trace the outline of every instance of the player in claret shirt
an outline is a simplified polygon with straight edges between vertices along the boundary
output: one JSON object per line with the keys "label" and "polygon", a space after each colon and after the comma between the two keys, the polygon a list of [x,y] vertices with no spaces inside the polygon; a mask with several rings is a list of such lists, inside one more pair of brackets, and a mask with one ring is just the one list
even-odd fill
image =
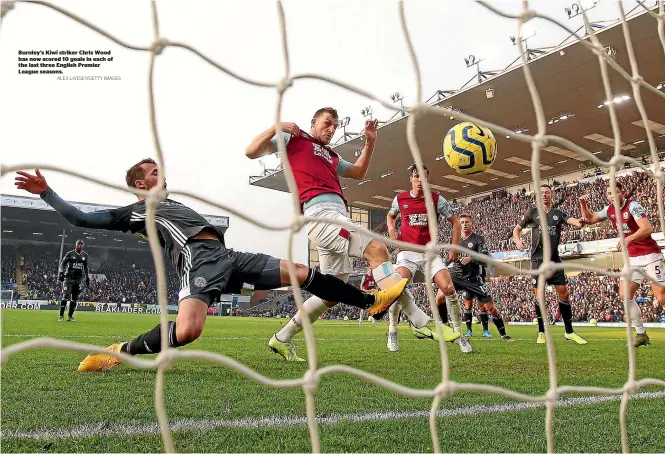
{"label": "player in claret shirt", "polygon": [[[653,229],[647,217],[645,210],[639,201],[630,198],[630,195],[625,194],[622,185],[617,182],[617,201],[620,208],[619,216],[621,216],[630,266],[641,268],[652,280],[652,289],[655,297],[659,304],[665,305],[665,289],[659,285],[665,284],[665,275],[663,271],[663,255],[661,249],[652,237]],[[644,278],[640,273],[633,273],[629,287],[629,295],[630,301],[628,306],[632,323],[637,333],[635,347],[649,344],[650,340],[643,325],[641,311],[634,297]],[[580,198],[580,202],[582,215],[589,224],[595,224],[609,219],[613,226],[618,232],[616,215],[611,189],[608,184],[606,195],[609,205],[598,212],[592,212],[588,205],[587,196]],[[624,284],[622,280],[619,286],[619,296],[623,301],[624,295]],[[616,246],[621,251],[621,242]]]}
{"label": "player in claret shirt", "polygon": [[[420,176],[414,163],[409,168],[411,190],[402,192],[395,197],[387,216],[387,222],[389,233],[392,238],[423,246],[430,241],[426,202],[421,181],[429,177],[429,170],[424,165],[425,175]],[[451,277],[441,257],[437,255],[431,264],[431,275],[425,276],[428,285],[432,280],[445,296],[445,301],[441,301],[438,305],[439,316],[441,317],[444,339],[451,342],[459,339],[459,346],[463,353],[471,352],[471,345],[461,333],[461,313],[455,287],[452,282]],[[397,255],[397,271],[403,277],[411,280],[418,270],[425,273],[426,269],[425,253],[402,250]],[[453,225],[452,244],[459,244],[461,227],[448,201],[437,193],[431,192],[437,218],[441,215]],[[397,323],[399,312],[397,304],[389,310],[390,321],[387,346],[390,351],[399,351]],[[448,307],[452,315],[455,331],[447,326]],[[448,255],[449,262],[455,262],[458,257],[458,252],[451,250]],[[401,215],[401,233],[396,232],[396,217]]]}
{"label": "player in claret shirt", "polygon": [[[155,208],[155,221],[159,242],[176,269],[181,280],[176,321],[168,321],[168,346],[175,348],[189,344],[201,336],[206,320],[208,307],[218,302],[221,295],[227,293],[240,293],[245,283],[259,290],[275,289],[291,284],[287,262],[264,254],[244,253],[226,247],[223,233],[194,210],[170,198],[158,202]],[[85,213],[60,198],[48,185],[44,176],[37,169],[34,175],[19,171],[15,183],[18,188],[38,195],[70,223],[80,227],[120,231],[147,238],[146,213],[147,208],[145,195],[140,194],[136,203],[124,207]],[[333,276],[325,275],[300,264],[295,264],[296,277],[302,288],[319,297],[339,301],[366,310],[371,314],[385,313],[401,294],[407,283],[406,279],[397,281],[384,291],[365,293]],[[159,353],[162,347],[161,326],[157,326],[129,342],[118,342],[106,348],[112,351],[135,355]],[[151,159],[145,159],[132,166],[126,173],[127,187],[148,191],[159,186],[158,165]],[[93,354],[87,356],[79,365],[78,371],[105,371],[121,363],[116,357],[106,354]],[[291,360],[298,360],[294,351],[286,349],[278,353]],[[167,189],[164,181],[162,189]]]}
{"label": "player in claret shirt", "polygon": [[[347,282],[352,270],[351,257],[363,258],[368,261],[377,287],[382,290],[401,281],[402,275],[396,273],[385,244],[365,235],[366,229],[351,219],[339,177],[363,180],[367,174],[377,137],[377,120],[365,121],[365,145],[355,164],[345,160],[328,146],[338,126],[338,115],[336,110],[326,106],[316,111],[310,123],[309,133],[303,131],[295,123],[281,123],[286,154],[296,182],[301,208],[305,216],[318,218],[322,221],[308,222],[305,228],[310,240],[317,247],[321,273],[334,275]],[[306,315],[312,324],[331,307],[338,303],[334,300],[327,300],[314,296],[305,301],[303,308],[305,315],[300,311],[277,333],[269,341],[269,347],[276,351],[293,349],[292,339],[302,330],[301,318]],[[402,310],[411,320],[415,336],[438,340],[434,322],[417,306],[408,288],[400,298]],[[274,125],[256,137],[246,149],[246,156],[255,159],[278,151],[276,129]],[[350,228],[344,228],[324,221],[335,220],[356,224]]]}

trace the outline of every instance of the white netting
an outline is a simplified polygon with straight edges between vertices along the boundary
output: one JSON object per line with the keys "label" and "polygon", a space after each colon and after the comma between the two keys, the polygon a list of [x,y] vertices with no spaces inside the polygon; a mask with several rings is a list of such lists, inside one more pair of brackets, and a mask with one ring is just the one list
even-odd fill
{"label": "white netting", "polygon": [[[3,1],[1,10],[3,17],[19,3],[32,3],[50,8],[90,28],[125,48],[150,52],[150,62],[148,86],[150,98],[150,119],[159,167],[159,184],[148,193],[114,185],[58,166],[27,163],[1,167],[1,174],[24,169],[40,168],[61,172],[106,186],[147,196],[146,226],[152,255],[159,257],[160,246],[154,220],[156,203],[166,195],[162,188],[165,165],[158,134],[154,105],[153,87],[155,58],[167,46],[185,48],[225,73],[252,85],[277,88],[276,126],[281,137],[280,116],[283,95],[295,79],[316,79],[337,85],[378,102],[387,108],[408,113],[407,137],[411,153],[421,175],[424,169],[415,134],[416,119],[423,114],[450,115],[488,127],[492,130],[532,144],[532,175],[542,231],[547,231],[546,218],[540,190],[540,151],[549,143],[556,143],[585,157],[598,166],[609,167],[612,193],[616,194],[615,169],[628,161],[657,179],[658,206],[661,228],[665,230],[665,219],[662,196],[663,174],[658,163],[657,151],[639,89],[644,88],[665,100],[665,94],[644,81],[639,73],[622,4],[617,2],[631,66],[630,74],[609,57],[598,40],[580,4],[589,41],[580,37],[556,20],[528,9],[528,1],[523,1],[521,14],[515,16],[507,14],[483,1],[478,3],[498,15],[518,20],[517,44],[522,57],[522,67],[536,113],[538,130],[535,135],[515,134],[510,130],[446,108],[435,108],[422,103],[421,76],[418,63],[405,21],[403,1],[398,2],[401,28],[407,44],[417,80],[417,102],[410,108],[398,107],[359,88],[316,74],[291,75],[282,3],[277,2],[286,75],[277,83],[256,81],[236,74],[186,44],[168,41],[160,36],[156,3],[152,1],[153,41],[149,46],[133,46],[100,29],[81,18],[47,2],[32,0]],[[614,99],[607,72],[608,65],[632,84],[634,98],[642,118],[654,166],[654,171],[632,158],[621,155],[620,132],[613,103],[607,103],[614,135],[614,156],[608,161],[603,161],[587,150],[563,138],[546,134],[547,121],[527,60],[522,41],[522,26],[534,18],[547,20],[567,31],[598,57],[607,101]],[[309,369],[300,380],[272,380],[223,355],[201,351],[169,349],[167,342],[166,277],[163,260],[155,260],[158,285],[158,298],[161,309],[162,351],[155,360],[144,360],[124,354],[112,354],[128,364],[141,369],[156,369],[155,406],[166,452],[175,452],[164,404],[164,373],[175,360],[183,358],[200,359],[220,363],[263,385],[279,388],[303,387],[306,397],[307,418],[313,452],[320,452],[319,434],[314,403],[314,393],[322,375],[345,372],[404,396],[432,398],[430,426],[434,452],[441,452],[436,426],[437,410],[442,399],[460,391],[479,391],[496,394],[523,401],[546,402],[547,411],[545,425],[548,452],[554,452],[552,419],[558,396],[567,393],[622,394],[620,417],[622,451],[629,451],[626,423],[626,410],[630,395],[646,385],[665,386],[665,381],[654,379],[636,380],[636,362],[629,319],[626,328],[629,363],[628,379],[622,388],[558,386],[555,353],[549,326],[545,324],[550,383],[550,389],[545,395],[533,396],[494,386],[450,381],[446,343],[440,340],[442,382],[433,390],[411,389],[358,369],[341,365],[318,368],[312,327],[306,316],[303,325],[308,354]],[[273,227],[248,217],[225,206],[191,193],[168,191],[172,194],[185,195],[219,208],[268,230],[291,230],[288,246],[289,270],[298,310],[302,308],[303,300],[291,260],[293,235],[314,218],[301,217],[295,181],[281,141],[278,144],[287,183],[292,195],[295,216],[290,224],[282,227]],[[9,356],[32,348],[53,347],[87,352],[110,353],[101,347],[43,337],[12,345],[2,350],[3,365]],[[461,247],[432,242],[423,247],[388,239],[369,231],[367,235],[393,245],[423,252],[430,258],[444,250],[455,249],[465,252],[475,259],[519,273],[524,271]],[[538,277],[538,303],[543,314],[547,313],[545,305],[545,281],[557,269],[599,270],[585,266],[556,264],[546,259],[539,270],[527,272]],[[620,273],[601,272],[611,276],[624,278],[627,286],[634,271],[650,279],[643,270],[630,268],[621,219],[617,216],[624,266]],[[639,3],[657,22],[658,33],[665,52],[665,21],[664,0],[659,0],[658,13]],[[436,238],[436,219],[429,184],[423,180],[431,238]],[[544,257],[550,257],[551,246],[549,235],[543,235]],[[436,302],[432,286],[427,286],[432,311],[436,314]],[[440,321],[436,317],[437,329],[442,339]],[[626,318],[630,317],[625,298],[624,303]],[[325,220],[344,227],[345,223]],[[615,209],[620,209],[614,197]]]}

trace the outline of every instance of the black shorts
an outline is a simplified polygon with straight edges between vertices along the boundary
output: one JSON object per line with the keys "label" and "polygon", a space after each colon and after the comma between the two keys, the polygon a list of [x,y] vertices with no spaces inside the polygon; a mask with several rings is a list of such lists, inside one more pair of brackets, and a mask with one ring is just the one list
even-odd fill
{"label": "black shorts", "polygon": [[178,268],[181,279],[181,288],[178,299],[193,298],[203,300],[208,306],[219,301],[220,294],[240,294],[244,283],[253,286],[255,290],[262,290],[273,289],[281,287],[279,259],[263,254],[244,253],[225,248],[218,240],[195,240],[187,243],[182,251]]}
{"label": "black shorts", "polygon": [[[557,286],[568,285],[567,277],[564,270],[558,270],[545,282],[549,285]],[[536,261],[531,261],[531,270],[535,270],[539,268],[542,264],[541,259]],[[532,282],[533,288],[537,288],[538,281],[537,276],[532,276]],[[555,259],[554,263],[562,263]]]}
{"label": "black shorts", "polygon": [[70,280],[64,280],[62,290],[63,298],[73,301],[77,301],[78,297],[80,293],[80,281]]}
{"label": "black shorts", "polygon": [[472,280],[451,276],[456,290],[461,292],[463,300],[464,301],[476,299],[480,303],[487,303],[492,302],[492,298],[486,291],[485,286],[481,279],[479,279],[474,283]]}

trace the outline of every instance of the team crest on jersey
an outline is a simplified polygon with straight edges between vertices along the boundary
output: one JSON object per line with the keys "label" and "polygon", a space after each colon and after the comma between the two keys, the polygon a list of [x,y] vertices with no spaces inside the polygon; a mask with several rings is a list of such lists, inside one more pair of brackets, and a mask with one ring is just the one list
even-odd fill
{"label": "team crest on jersey", "polygon": [[83,259],[81,260],[85,261],[86,260],[85,256],[81,258]]}
{"label": "team crest on jersey", "polygon": [[207,282],[205,278],[199,276],[194,279],[194,284],[196,287],[203,288],[206,284]]}
{"label": "team crest on jersey", "polygon": [[408,209],[408,204],[404,204],[403,207],[404,209]]}
{"label": "team crest on jersey", "polygon": [[468,243],[468,248],[472,248],[473,247],[473,243]]}
{"label": "team crest on jersey", "polygon": [[624,212],[623,215],[623,217],[626,221],[629,217],[629,213],[628,212]]}
{"label": "team crest on jersey", "polygon": [[554,215],[553,218],[554,221],[557,221],[558,220],[558,216],[556,215]]}
{"label": "team crest on jersey", "polygon": [[327,149],[318,144],[313,143],[314,154],[322,157],[331,164],[333,163],[333,160],[329,153]]}

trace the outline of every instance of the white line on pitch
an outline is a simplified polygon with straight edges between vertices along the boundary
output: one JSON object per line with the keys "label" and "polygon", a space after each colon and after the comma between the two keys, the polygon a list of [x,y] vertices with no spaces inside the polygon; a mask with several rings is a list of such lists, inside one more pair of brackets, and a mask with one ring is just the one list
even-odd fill
{"label": "white line on pitch", "polygon": [[[161,433],[157,423],[143,424],[110,424],[104,423],[82,425],[70,428],[47,428],[25,431],[8,430],[1,433],[0,438],[14,438],[40,440],[67,439],[76,439],[97,436],[106,436],[157,435]],[[227,420],[198,420],[190,419],[170,422],[171,430],[175,432],[191,431],[196,432],[207,432],[222,428],[233,428],[242,429],[267,428],[307,427],[306,417],[267,416],[256,418],[246,418]],[[316,418],[321,426],[328,426],[348,422],[365,422],[388,421],[407,419],[424,419],[429,417],[429,411],[395,411],[332,415]],[[448,417],[513,412],[543,408],[546,404],[538,402],[519,402],[510,404],[488,405],[477,405],[447,409],[441,409],[436,413],[440,417]],[[556,407],[585,406],[620,400],[622,395],[611,395],[607,396],[596,396],[565,398],[559,400]],[[633,394],[630,399],[652,399],[665,397],[665,391]]]}
{"label": "white line on pitch", "polygon": [[[104,335],[67,335],[49,336],[46,334],[2,334],[3,337],[35,338],[42,337],[54,337],[60,339],[86,339],[88,338],[93,339],[97,338],[102,339],[131,339],[137,336],[135,334],[127,335],[114,334]],[[384,341],[386,337],[338,338],[315,337],[315,341]],[[203,335],[200,340],[268,340],[270,337],[254,337],[232,336],[222,337],[208,336]],[[591,342],[626,342],[625,339],[615,338],[591,338]],[[469,339],[473,342],[486,342],[495,341],[500,342],[500,338],[496,337],[490,339],[479,337]],[[512,338],[516,341],[522,341],[535,342],[535,338]],[[423,339],[408,338],[400,339],[400,342],[421,341]],[[297,339],[298,342],[304,343],[305,339]],[[553,340],[563,340],[563,338],[559,338],[555,336]]]}

